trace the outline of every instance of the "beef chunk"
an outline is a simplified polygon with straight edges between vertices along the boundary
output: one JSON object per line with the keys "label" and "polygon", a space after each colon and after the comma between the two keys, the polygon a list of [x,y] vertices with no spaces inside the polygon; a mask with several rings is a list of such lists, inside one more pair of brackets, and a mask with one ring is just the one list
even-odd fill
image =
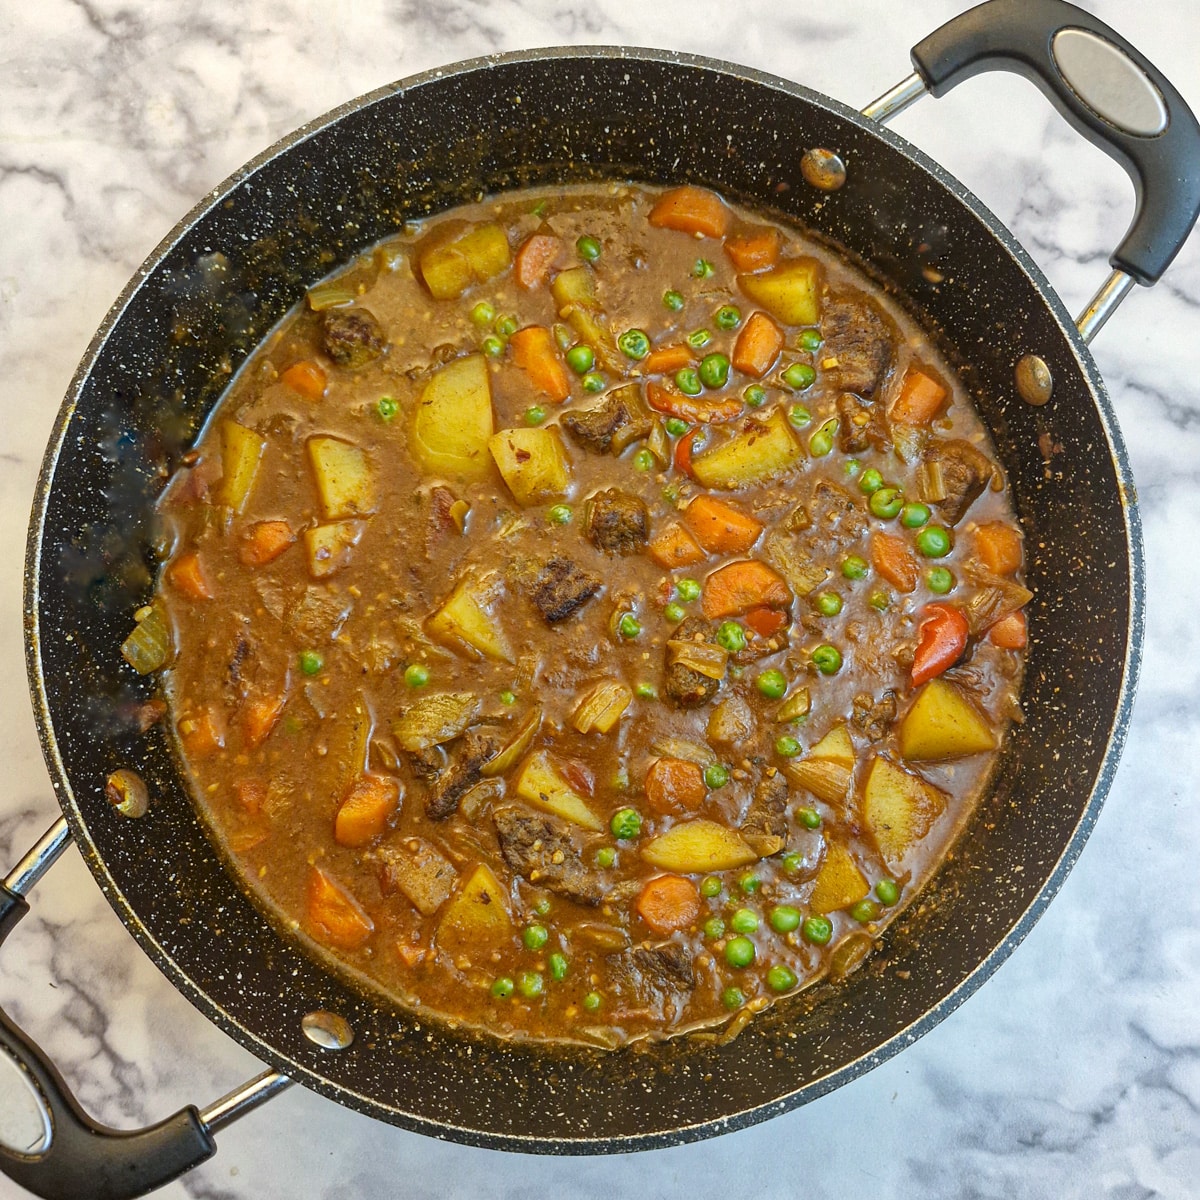
{"label": "beef chunk", "polygon": [[682,708],[693,708],[704,704],[716,694],[720,686],[720,679],[710,677],[676,660],[677,649],[672,644],[681,641],[700,641],[716,647],[710,626],[699,617],[689,617],[679,625],[665,648],[664,688],[669,699]]}
{"label": "beef chunk", "polygon": [[825,368],[825,378],[833,387],[854,393],[868,400],[874,397],[879,385],[890,368],[893,357],[892,335],[885,321],[864,297],[856,297],[827,302],[822,311],[820,327],[824,343],[817,356],[820,363],[835,358],[836,365]]}
{"label": "beef chunk", "polygon": [[856,454],[865,452],[870,445],[869,428],[871,421],[871,412],[860,403],[853,394],[844,391],[835,403],[839,421],[838,432],[839,448],[843,453]]}
{"label": "beef chunk", "polygon": [[852,724],[873,741],[883,740],[896,717],[897,705],[895,693],[889,689],[877,700],[868,693],[861,693],[855,696],[853,701]]}
{"label": "beef chunk", "polygon": [[814,485],[808,510],[811,523],[812,534],[807,543],[810,547],[828,554],[860,541],[867,532],[869,521],[862,506],[845,490],[825,480],[818,480]]}
{"label": "beef chunk", "polygon": [[384,349],[386,340],[380,324],[372,313],[361,307],[328,308],[322,315],[322,340],[325,351],[333,361],[342,366],[357,369],[378,358]]}
{"label": "beef chunk", "polygon": [[458,874],[454,867],[436,847],[422,839],[406,839],[402,844],[389,844],[382,846],[371,856],[379,865],[380,890],[384,897],[399,891],[424,915],[432,915],[452,893]]}
{"label": "beef chunk", "polygon": [[488,729],[469,730],[458,740],[451,757],[450,765],[434,781],[425,802],[426,815],[432,820],[444,820],[455,812],[462,797],[480,778],[480,768],[500,751],[505,741],[497,731]]}
{"label": "beef chunk", "polygon": [[434,746],[426,749],[407,752],[405,756],[412,772],[417,778],[427,781],[431,781],[436,777],[446,764],[446,755],[441,746]]}
{"label": "beef chunk", "polygon": [[740,831],[743,838],[756,853],[764,857],[777,853],[786,847],[789,829],[787,817],[787,803],[789,792],[787,782],[780,773],[765,777],[760,781]]}
{"label": "beef chunk", "polygon": [[935,503],[944,520],[951,526],[955,525],[989,484],[993,473],[992,464],[986,456],[968,442],[961,440],[933,439],[925,449],[925,463],[939,463],[946,497]]}
{"label": "beef chunk", "polygon": [[639,946],[609,957],[614,977],[639,991],[646,986],[656,991],[669,993],[693,989],[696,981],[692,959],[684,946],[673,941],[656,946]]}
{"label": "beef chunk", "polygon": [[593,906],[598,905],[605,894],[605,883],[598,872],[585,867],[563,823],[512,805],[495,810],[493,815],[504,859],[510,868],[530,881],[578,903]]}
{"label": "beef chunk", "polygon": [[562,414],[561,423],[573,440],[585,449],[602,454],[611,452],[620,453],[627,445],[651,433],[652,419],[641,402],[636,385],[630,385],[608,393],[599,404],[587,409],[575,409]]}
{"label": "beef chunk", "polygon": [[569,617],[598,592],[602,585],[602,580],[583,570],[570,560],[557,555],[546,562],[533,581],[532,599],[548,623],[556,623]]}
{"label": "beef chunk", "polygon": [[588,503],[584,534],[599,549],[611,554],[628,555],[641,549],[647,541],[649,521],[647,507],[641,499],[614,487],[592,495]]}

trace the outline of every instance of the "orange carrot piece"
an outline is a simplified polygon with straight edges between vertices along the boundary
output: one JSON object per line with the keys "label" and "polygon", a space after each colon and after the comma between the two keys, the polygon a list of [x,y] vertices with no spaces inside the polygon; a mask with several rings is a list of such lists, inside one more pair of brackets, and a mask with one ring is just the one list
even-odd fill
{"label": "orange carrot piece", "polygon": [[669,390],[653,382],[647,382],[645,390],[646,400],[650,407],[665,414],[674,416],[694,424],[711,424],[724,423],[738,419],[744,411],[744,403],[738,398],[706,398],[686,396]]}
{"label": "orange carrot piece", "polygon": [[237,781],[234,786],[235,795],[240,806],[249,814],[253,816],[258,816],[262,814],[268,795],[268,790],[264,781],[253,779]]}
{"label": "orange carrot piece", "polygon": [[735,506],[710,495],[698,495],[683,512],[682,520],[701,547],[710,553],[739,554],[747,552],[758,538],[764,527],[762,523]]}
{"label": "orange carrot piece", "polygon": [[282,712],[284,704],[284,697],[280,695],[271,697],[257,699],[249,702],[242,715],[243,740],[246,748],[252,750],[258,748],[267,738],[276,724]]}
{"label": "orange carrot piece", "polygon": [[731,213],[718,195],[706,189],[685,185],[664,193],[653,207],[648,219],[653,226],[712,237],[724,237],[731,222]]}
{"label": "orange carrot piece", "polygon": [[315,401],[321,399],[325,394],[327,383],[327,374],[317,362],[306,360],[294,364],[285,370],[280,377],[283,383],[307,399]]}
{"label": "orange carrot piece", "polygon": [[745,623],[760,636],[765,638],[769,637],[787,625],[789,621],[788,615],[776,609],[765,607],[757,607],[748,611],[745,616]]}
{"label": "orange carrot piece", "polygon": [[774,570],[759,560],[741,560],[726,564],[708,576],[703,585],[701,605],[705,618],[711,620],[744,614],[755,607],[788,608],[793,598],[785,579]]}
{"label": "orange carrot piece", "polygon": [[935,417],[942,407],[947,391],[938,381],[918,369],[910,367],[906,373],[899,394],[890,406],[889,415],[893,421],[915,425],[926,425]]}
{"label": "orange carrot piece", "polygon": [[426,956],[426,949],[404,939],[397,939],[396,946],[398,956],[407,967],[412,968],[420,964]]}
{"label": "orange carrot piece", "polygon": [[708,794],[701,768],[695,763],[682,759],[663,757],[652,763],[645,776],[644,787],[647,806],[658,815],[678,815],[684,812],[694,812],[701,806]]}
{"label": "orange carrot piece", "polygon": [[393,778],[377,775],[365,774],[354,781],[337,811],[334,827],[334,839],[341,845],[349,847],[361,847],[384,832],[388,821],[398,806],[400,795],[398,782]]}
{"label": "orange carrot piece", "polygon": [[701,561],[707,556],[690,532],[677,522],[672,522],[661,531],[648,545],[647,550],[653,561],[668,570],[693,564]]}
{"label": "orange carrot piece", "polygon": [[570,393],[570,381],[566,368],[559,359],[551,332],[543,326],[527,326],[513,334],[510,340],[516,365],[526,372],[535,387],[557,403],[565,400]]}
{"label": "orange carrot piece", "polygon": [[756,378],[764,376],[775,362],[784,344],[783,332],[771,317],[762,311],[754,311],[739,332],[730,361],[735,369]]}
{"label": "orange carrot piece", "polygon": [[919,564],[903,539],[884,533],[877,533],[872,537],[871,548],[872,565],[879,574],[904,594],[911,593],[915,588],[919,579]]}
{"label": "orange carrot piece", "polygon": [[516,253],[514,261],[514,275],[519,286],[529,289],[545,285],[548,280],[550,269],[558,255],[561,248],[561,240],[554,235],[535,233],[526,239]]}
{"label": "orange carrot piece", "polygon": [[989,640],[995,645],[1001,648],[1017,650],[1025,648],[1028,640],[1027,621],[1024,611],[1018,610],[1007,615],[992,625],[988,633]]}
{"label": "orange carrot piece", "polygon": [[211,710],[204,708],[197,714],[184,717],[178,722],[178,729],[185,748],[189,754],[195,757],[202,757],[224,748],[224,729]]}
{"label": "orange carrot piece", "polygon": [[781,239],[779,234],[774,228],[763,228],[728,237],[725,242],[725,250],[738,273],[754,272],[775,266],[781,251]]}
{"label": "orange carrot piece", "polygon": [[351,950],[361,947],[374,931],[374,923],[358,901],[344,886],[317,866],[310,868],[307,890],[307,919],[317,939],[337,948]]}
{"label": "orange carrot piece", "polygon": [[663,875],[650,880],[643,889],[636,904],[637,911],[649,928],[658,935],[665,935],[691,925],[698,917],[700,910],[700,897],[696,885],[686,878],[675,875]]}
{"label": "orange carrot piece", "polygon": [[193,551],[178,556],[168,569],[168,577],[177,590],[192,599],[204,600],[213,598],[213,593],[204,573],[197,553]]}
{"label": "orange carrot piece", "polygon": [[661,347],[653,350],[641,364],[645,374],[673,374],[694,362],[694,354],[690,347],[684,344]]}
{"label": "orange carrot piece", "polygon": [[273,561],[297,541],[297,537],[286,520],[270,520],[257,523],[251,527],[239,549],[239,558],[242,563],[249,566],[261,566]]}
{"label": "orange carrot piece", "polygon": [[1022,538],[1014,527],[1004,522],[992,522],[978,527],[975,535],[976,549],[980,559],[991,572],[1001,576],[1014,574],[1020,567],[1022,560]]}

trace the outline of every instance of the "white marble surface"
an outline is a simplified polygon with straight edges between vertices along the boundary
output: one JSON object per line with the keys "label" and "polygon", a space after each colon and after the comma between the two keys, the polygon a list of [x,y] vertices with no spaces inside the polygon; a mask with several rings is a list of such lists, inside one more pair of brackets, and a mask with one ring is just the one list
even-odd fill
{"label": "white marble surface", "polygon": [[[1200,241],[1194,237],[1161,287],[1134,295],[1095,346],[1131,451],[1145,529],[1150,599],[1143,677],[1125,758],[1097,830],[1057,901],[997,977],[928,1037],[873,1073],[793,1114],[715,1141],[629,1157],[544,1160],[450,1146],[375,1123],[298,1088],[221,1135],[218,1157],[160,1194],[242,1200],[455,1195],[925,1197],[1194,1197],[1200,1190],[1200,665],[1193,533],[1200,478]],[[814,0],[636,4],[623,0],[209,0],[198,6],[147,0],[0,0],[0,662],[0,726],[6,731],[6,781],[0,792],[0,869],[21,854],[56,814],[34,729],[22,667],[21,574],[27,515],[43,445],[78,358],[120,287],[175,220],[234,168],[300,123],[391,79],[482,52],[565,42],[628,43],[678,48],[747,62],[861,105],[908,73],[907,47],[965,4],[960,0]],[[0,955],[0,1000],[54,1056],[91,1112],[129,1128],[193,1101],[203,1105],[256,1070],[252,1058],[206,1023],[139,953],[72,850],[34,894],[34,911]],[[1089,297],[1128,218],[1132,193],[1120,170],[1074,136],[1024,81],[991,77],[903,115],[894,127],[948,165],[1018,234],[1074,310]],[[1200,8],[1194,0],[1089,0],[1087,6],[1135,41],[1200,108]],[[2,1200],[19,1193],[0,1178]]]}

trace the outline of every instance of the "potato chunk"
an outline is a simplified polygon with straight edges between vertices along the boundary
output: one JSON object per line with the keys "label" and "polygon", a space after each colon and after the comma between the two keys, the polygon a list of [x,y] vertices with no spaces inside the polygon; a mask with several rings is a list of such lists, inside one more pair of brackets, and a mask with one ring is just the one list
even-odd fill
{"label": "potato chunk", "polygon": [[493,458],[513,496],[523,506],[535,505],[565,496],[570,483],[570,465],[565,450],[556,430],[552,428],[513,428],[500,431],[489,439],[488,444]]}
{"label": "potato chunk", "polygon": [[474,283],[487,281],[505,269],[512,259],[505,231],[499,224],[487,224],[469,229],[452,239],[428,247],[421,252],[418,263],[421,276],[430,292],[436,299],[455,299]]}
{"label": "potato chunk", "polygon": [[222,477],[219,490],[220,501],[238,514],[242,511],[252,489],[266,445],[266,440],[250,429],[231,420],[225,420],[221,426],[221,443]]}
{"label": "potato chunk", "polygon": [[912,845],[926,834],[945,807],[946,798],[942,792],[915,774],[904,770],[882,757],[875,757],[863,791],[862,815],[886,861],[893,867],[901,861]]}
{"label": "potato chunk", "polygon": [[501,946],[512,937],[512,925],[504,890],[490,869],[481,863],[475,869],[446,907],[437,928],[437,941],[440,948],[452,954],[477,953],[481,964],[485,961],[485,953]]}
{"label": "potato chunk", "polygon": [[738,275],[738,285],[744,295],[767,310],[775,318],[788,325],[815,325],[820,317],[819,288],[820,269],[816,259],[800,258],[783,262],[766,273]]}
{"label": "potato chunk", "polygon": [[490,377],[485,357],[477,353],[452,361],[433,375],[422,392],[414,412],[410,447],[419,465],[430,474],[464,482],[482,481],[490,477],[492,461],[488,449],[488,441],[494,431]]}
{"label": "potato chunk", "polygon": [[845,803],[856,758],[854,748],[845,723],[838,723],[803,757],[784,764],[782,769],[787,778],[827,803],[840,806]]}
{"label": "potato chunk", "polygon": [[716,822],[704,819],[697,819],[679,823],[641,848],[641,858],[653,866],[681,874],[701,873],[731,869],[757,862],[758,856],[738,833]]}
{"label": "potato chunk", "polygon": [[955,685],[943,679],[932,679],[921,688],[913,704],[901,722],[898,733],[900,753],[907,760],[941,761],[988,751],[996,747],[995,732],[984,716],[970,699]]}
{"label": "potato chunk", "polygon": [[329,520],[337,520],[370,514],[375,508],[374,476],[364,451],[359,447],[336,437],[316,436],[309,438],[306,444],[307,453],[313,472],[324,516]]}
{"label": "potato chunk", "polygon": [[515,781],[517,794],[534,806],[595,832],[602,832],[605,824],[592,810],[584,796],[574,789],[545,751],[539,750],[528,757],[521,766]]}
{"label": "potato chunk", "polygon": [[303,538],[310,574],[315,579],[324,579],[334,574],[349,563],[352,550],[360,539],[364,530],[364,522],[359,520],[344,520],[316,526],[305,531]]}
{"label": "potato chunk", "polygon": [[480,578],[469,576],[459,581],[448,599],[425,623],[426,632],[436,641],[455,649],[466,647],[496,661],[513,662],[510,644],[488,607],[502,590],[501,580],[494,572]]}
{"label": "potato chunk", "polygon": [[803,451],[781,408],[776,408],[764,424],[755,423],[752,428],[739,434],[694,458],[691,464],[694,477],[706,487],[728,490],[754,486],[786,473],[803,457]]}
{"label": "potato chunk", "polygon": [[849,907],[865,897],[869,891],[869,885],[847,847],[839,841],[830,841],[827,845],[825,859],[817,876],[809,901],[812,912],[824,915]]}

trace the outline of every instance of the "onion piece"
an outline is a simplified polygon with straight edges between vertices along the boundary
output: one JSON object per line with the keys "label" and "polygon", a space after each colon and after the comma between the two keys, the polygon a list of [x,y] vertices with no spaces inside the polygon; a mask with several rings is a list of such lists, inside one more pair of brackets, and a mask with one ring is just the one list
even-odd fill
{"label": "onion piece", "polygon": [[668,666],[682,665],[708,678],[721,680],[725,674],[728,657],[728,652],[723,648],[708,642],[679,639],[672,639],[667,642],[667,660]]}

